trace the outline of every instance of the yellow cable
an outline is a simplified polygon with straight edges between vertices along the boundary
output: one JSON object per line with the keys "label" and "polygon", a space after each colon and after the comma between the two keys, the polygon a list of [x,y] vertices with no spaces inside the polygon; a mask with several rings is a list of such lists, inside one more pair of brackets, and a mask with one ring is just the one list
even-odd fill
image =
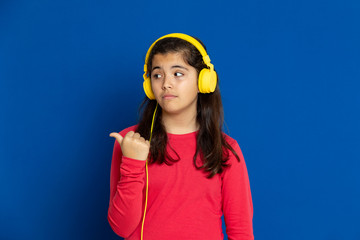
{"label": "yellow cable", "polygon": [[[148,192],[148,161],[146,161],[146,186],[145,203],[144,212],[143,217],[141,231],[141,240],[143,240],[143,233],[145,217],[147,208]],[[158,102],[154,111],[152,121],[150,135],[150,139],[149,141],[151,145],[151,143],[153,128],[154,121],[158,105]]]}

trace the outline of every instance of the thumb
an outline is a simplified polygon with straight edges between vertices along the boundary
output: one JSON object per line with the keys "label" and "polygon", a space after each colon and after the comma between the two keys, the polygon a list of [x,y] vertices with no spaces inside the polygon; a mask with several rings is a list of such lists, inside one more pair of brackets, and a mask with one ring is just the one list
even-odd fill
{"label": "thumb", "polygon": [[112,132],[111,134],[110,132],[110,137],[112,137],[116,138],[116,139],[119,143],[120,145],[122,143],[123,139],[123,138],[120,134],[116,132]]}

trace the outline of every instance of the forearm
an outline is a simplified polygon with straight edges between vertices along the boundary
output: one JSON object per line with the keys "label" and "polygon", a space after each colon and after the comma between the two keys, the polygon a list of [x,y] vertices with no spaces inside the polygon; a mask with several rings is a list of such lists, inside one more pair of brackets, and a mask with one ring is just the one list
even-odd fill
{"label": "forearm", "polygon": [[114,179],[110,180],[114,182],[117,181],[115,193],[113,195],[110,200],[108,214],[108,221],[115,233],[123,237],[128,237],[137,227],[141,220],[143,209],[143,193],[145,182],[145,161],[141,161],[122,157],[122,161],[120,167],[120,180]]}

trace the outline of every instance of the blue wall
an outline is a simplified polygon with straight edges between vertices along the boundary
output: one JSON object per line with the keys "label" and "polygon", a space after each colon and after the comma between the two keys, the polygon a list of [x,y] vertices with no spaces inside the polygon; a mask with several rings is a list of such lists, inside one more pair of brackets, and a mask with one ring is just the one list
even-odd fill
{"label": "blue wall", "polygon": [[2,1],[0,6],[0,239],[118,239],[109,226],[106,219],[109,196],[109,178],[113,141],[108,134],[136,123],[138,107],[144,96],[142,89],[143,61],[147,48],[157,38],[170,32],[184,32],[198,37],[204,41],[220,77],[228,133],[238,140],[247,162],[254,203],[254,239],[298,240],[309,239],[360,239],[359,220],[360,208],[358,203],[360,194],[359,162],[360,132],[360,1],[294,1],[202,1],[104,1]]}

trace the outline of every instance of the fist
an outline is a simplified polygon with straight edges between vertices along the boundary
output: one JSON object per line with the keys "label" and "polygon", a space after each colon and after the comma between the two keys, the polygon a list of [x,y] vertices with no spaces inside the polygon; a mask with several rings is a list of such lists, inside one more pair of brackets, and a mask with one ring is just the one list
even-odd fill
{"label": "fist", "polygon": [[122,152],[125,157],[131,158],[133,159],[146,161],[148,157],[150,146],[150,145],[149,141],[140,136],[140,134],[133,131],[129,131],[123,138],[119,133],[113,132],[109,135],[112,137],[116,138],[116,139],[119,143],[121,147]]}

